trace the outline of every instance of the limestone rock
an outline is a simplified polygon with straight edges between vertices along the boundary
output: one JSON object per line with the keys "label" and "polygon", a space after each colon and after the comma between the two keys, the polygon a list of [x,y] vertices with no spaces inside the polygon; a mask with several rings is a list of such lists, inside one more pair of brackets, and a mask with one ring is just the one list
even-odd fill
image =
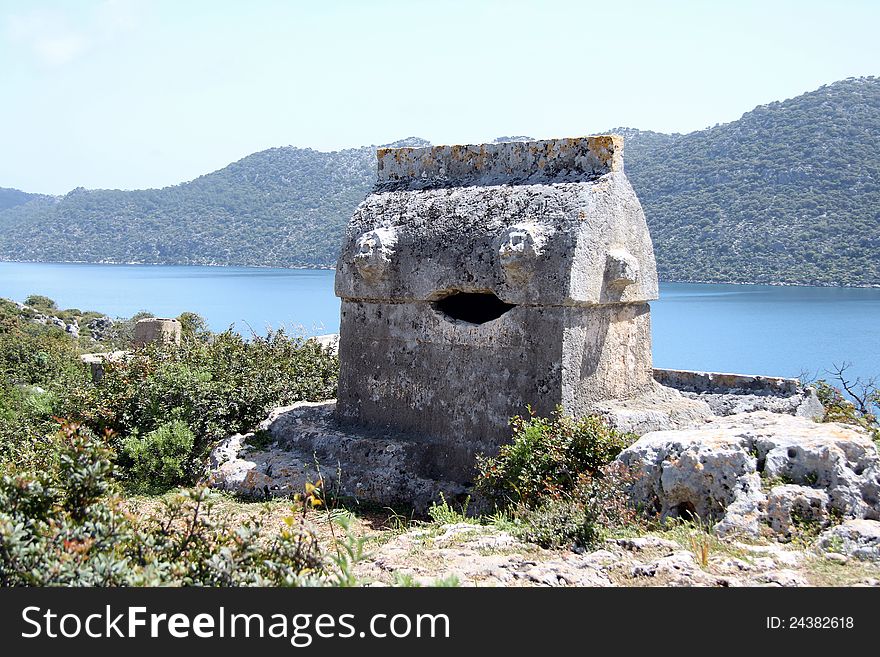
{"label": "limestone rock", "polygon": [[[875,446],[866,435],[852,427],[833,423],[819,424],[805,418],[762,412],[715,419],[698,428],[647,433],[618,457],[618,461],[642,473],[632,490],[633,499],[665,517],[696,516],[717,521],[716,529],[720,534],[742,532],[758,535],[761,523],[768,523],[777,531],[788,532],[792,513],[806,512],[809,518],[822,522],[831,513],[852,518],[880,519],[880,460]],[[795,484],[794,488],[777,487],[768,494],[763,490],[763,482],[781,479]]]}
{"label": "limestone rock", "polygon": [[93,339],[99,342],[102,342],[109,338],[113,327],[113,320],[107,316],[91,319],[86,325],[90,332]]}
{"label": "limestone rock", "polygon": [[852,519],[823,532],[818,541],[819,547],[826,550],[831,550],[863,560],[870,561],[880,561],[880,522],[874,520]]}
{"label": "limestone rock", "polygon": [[632,577],[637,578],[647,577],[652,578],[663,578],[668,586],[727,586],[728,582],[723,578],[707,573],[698,566],[691,552],[679,550],[671,555],[657,559],[647,564],[638,564],[632,567]]}
{"label": "limestone rock", "polygon": [[795,571],[787,569],[767,572],[761,575],[757,578],[757,582],[771,586],[790,587],[797,587],[808,586],[806,579],[799,573]]}
{"label": "limestone rock", "polygon": [[[438,526],[417,524],[413,527],[374,547],[355,568],[358,576],[368,583],[391,584],[405,577],[427,586],[441,578],[456,577],[462,586],[705,586],[722,587],[745,586],[806,586],[815,581],[808,566],[820,557],[792,544],[750,544],[728,541],[726,549],[713,550],[706,564],[699,563],[693,550],[678,542],[650,535],[631,538],[608,539],[597,549],[577,554],[567,550],[548,550],[522,541],[496,526],[459,523]],[[860,585],[879,585],[880,563],[866,561],[851,578]]]}
{"label": "limestone rock", "polygon": [[567,551],[548,551],[520,541],[508,533],[492,527],[466,523],[456,523],[433,529],[411,530],[384,544],[359,567],[361,577],[387,579],[395,574],[406,575],[423,584],[430,584],[439,578],[453,576],[464,586],[612,586],[601,559],[593,559]]}
{"label": "limestone rock", "polygon": [[458,499],[465,491],[464,486],[434,478],[425,466],[425,448],[419,441],[375,433],[351,432],[335,421],[335,401],[323,402],[303,402],[274,410],[255,433],[232,436],[220,442],[211,452],[209,482],[216,488],[256,497],[292,495],[302,491],[306,482],[314,482],[322,476],[327,487],[341,494],[382,504],[406,504],[418,510],[424,510],[443,493],[450,500]]}
{"label": "limestone rock", "polygon": [[766,512],[768,524],[776,533],[786,537],[790,536],[793,524],[801,522],[823,526],[827,524],[829,519],[827,512],[829,500],[828,494],[823,490],[797,485],[780,485],[772,488],[767,495],[767,501]]}
{"label": "limestone rock", "polygon": [[596,403],[591,410],[619,431],[633,433],[640,435],[654,431],[685,428],[701,424],[712,417],[712,410],[703,400],[689,399],[676,390],[661,385],[655,382],[649,392],[630,399],[610,400]]}
{"label": "limestone rock", "polygon": [[764,410],[810,418],[822,417],[824,410],[814,388],[802,385],[798,379],[755,375],[663,369],[654,368],[654,379],[663,385],[677,390],[687,397],[707,403],[714,415],[724,416]]}

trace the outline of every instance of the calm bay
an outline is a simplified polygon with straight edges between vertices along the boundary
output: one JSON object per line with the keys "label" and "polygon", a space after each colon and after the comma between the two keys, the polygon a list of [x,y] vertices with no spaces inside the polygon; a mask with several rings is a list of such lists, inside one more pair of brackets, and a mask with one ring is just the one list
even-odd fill
{"label": "calm bay", "polygon": [[[822,377],[835,363],[852,362],[851,375],[864,377],[880,375],[880,289],[706,284],[661,283],[661,299],[652,303],[654,362],[657,367],[785,376],[807,375]],[[175,316],[188,309],[205,317],[213,331],[231,327],[245,334],[283,327],[290,332],[312,335],[337,332],[339,324],[339,302],[333,292],[334,271],[228,267],[30,263],[0,262],[0,296],[22,302],[29,294],[43,294],[54,299],[60,307],[93,310],[124,318],[144,309],[160,316]]]}

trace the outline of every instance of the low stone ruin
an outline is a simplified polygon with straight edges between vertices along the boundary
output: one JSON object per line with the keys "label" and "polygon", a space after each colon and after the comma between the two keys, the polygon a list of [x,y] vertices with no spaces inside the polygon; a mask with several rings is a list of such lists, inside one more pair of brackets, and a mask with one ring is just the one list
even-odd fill
{"label": "low stone ruin", "polygon": [[181,324],[177,319],[163,318],[145,318],[137,321],[134,328],[134,338],[133,342],[135,346],[142,346],[152,343],[169,343],[180,344],[181,340]]}
{"label": "low stone ruin", "polygon": [[[134,328],[134,337],[132,343],[133,347],[142,347],[151,343],[169,343],[180,344],[182,335],[180,322],[176,319],[162,318],[145,318],[137,321]],[[122,361],[128,357],[131,352],[123,350],[117,351],[85,354],[80,357],[81,362],[89,366],[92,380],[97,383],[103,379],[106,362]],[[107,326],[107,331],[113,322],[107,318],[101,318],[102,326]]]}
{"label": "low stone ruin", "polygon": [[764,410],[809,418],[822,417],[824,409],[813,387],[804,385],[796,378],[771,377],[767,376],[681,370],[660,369],[654,368],[654,379],[663,386],[676,389],[687,397],[706,403],[714,415],[723,416]]}

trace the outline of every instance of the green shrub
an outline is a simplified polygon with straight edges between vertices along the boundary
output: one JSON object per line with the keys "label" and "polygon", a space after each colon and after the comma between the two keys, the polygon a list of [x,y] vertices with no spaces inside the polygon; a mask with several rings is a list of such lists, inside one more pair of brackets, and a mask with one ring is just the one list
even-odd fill
{"label": "green shrub", "polygon": [[596,521],[595,510],[579,501],[568,497],[545,498],[536,507],[525,507],[517,515],[519,523],[515,534],[524,540],[535,543],[546,548],[556,548],[576,546],[583,547],[593,545],[599,533]]}
{"label": "green shrub", "polygon": [[440,495],[440,502],[434,502],[427,510],[428,515],[434,523],[441,525],[463,523],[477,523],[475,519],[467,515],[467,509],[471,498],[467,497],[457,511],[446,499],[445,495],[441,492]]}
{"label": "green shrub", "polygon": [[478,473],[476,487],[501,507],[522,504],[529,506],[537,505],[546,497],[558,497],[573,492],[581,475],[596,475],[636,438],[630,434],[622,434],[612,429],[597,416],[575,420],[562,414],[562,409],[558,408],[550,418],[540,418],[531,414],[527,417],[518,416],[512,419],[513,441],[501,447],[496,457],[478,457]]}
{"label": "green shrub", "polygon": [[25,299],[24,304],[26,305],[42,311],[52,311],[57,310],[57,305],[55,301],[43,295],[30,295]]}
{"label": "green shrub", "polygon": [[58,413],[59,403],[68,390],[88,386],[87,371],[80,361],[77,345],[68,334],[56,327],[33,323],[11,302],[0,300],[0,471],[13,467],[44,468],[54,457],[46,442],[46,436],[58,428],[52,417]]}
{"label": "green shrub", "polygon": [[59,457],[56,471],[31,474],[20,472],[0,477],[0,586],[108,586],[203,585],[207,586],[348,584],[352,582],[350,555],[359,553],[345,542],[332,558],[324,557],[318,549],[316,536],[293,515],[285,519],[285,529],[270,537],[262,533],[262,520],[257,518],[235,527],[212,515],[212,494],[206,489],[188,490],[167,501],[161,512],[143,519],[130,515],[117,495],[111,475],[113,454],[105,439],[99,438],[80,425],[66,423],[54,441]]}
{"label": "green shrub", "polygon": [[211,332],[208,326],[207,320],[199,314],[191,312],[184,312],[177,318],[181,326],[181,336],[182,340],[210,340]]}
{"label": "green shrub", "polygon": [[533,506],[520,505],[515,512],[514,533],[524,539],[548,548],[573,547],[588,548],[593,546],[604,538],[610,530],[637,526],[641,521],[639,511],[630,503],[627,492],[635,480],[635,475],[622,464],[613,463],[604,467],[595,475],[582,475],[573,490],[557,496],[546,496]]}
{"label": "green shrub", "polygon": [[[289,337],[281,330],[247,340],[230,331],[215,335],[207,331],[204,321],[192,312],[180,316],[187,333],[182,344],[150,345],[134,350],[127,359],[105,364],[103,380],[93,384],[87,367],[80,362],[81,345],[61,329],[32,322],[11,302],[1,301],[0,306],[0,468],[25,467],[42,468],[55,457],[45,438],[58,427],[52,417],[65,417],[82,424],[98,435],[110,429],[123,472],[136,490],[165,490],[171,485],[196,482],[200,475],[200,465],[212,443],[234,433],[251,431],[273,408],[304,400],[315,401],[335,397],[338,366],[337,357],[313,341]],[[136,319],[150,314],[142,313],[120,323],[115,340],[122,346]],[[161,427],[176,420],[183,424],[170,431]],[[191,441],[181,433],[183,425],[187,426]],[[134,441],[151,441],[141,449]]]}
{"label": "green shrub", "polygon": [[[304,400],[315,401],[335,397],[338,359],[314,342],[287,336],[281,331],[247,340],[228,330],[207,340],[187,340],[180,344],[152,344],[134,351],[127,359],[107,364],[101,382],[69,389],[60,404],[57,415],[80,421],[97,433],[108,429],[121,438],[138,435],[140,441],[172,419],[186,423],[194,437],[190,451],[182,462],[187,463],[185,482],[193,483],[201,473],[193,465],[203,460],[211,444],[234,433],[251,431],[273,408]],[[123,455],[133,453],[134,447],[119,445]],[[130,463],[123,459],[122,466],[127,469]]]}
{"label": "green shrub", "polygon": [[123,443],[122,452],[128,477],[128,483],[133,491],[144,493],[161,493],[185,482],[192,469],[191,460],[195,437],[187,424],[179,419],[165,424],[141,437],[136,435],[128,437]]}

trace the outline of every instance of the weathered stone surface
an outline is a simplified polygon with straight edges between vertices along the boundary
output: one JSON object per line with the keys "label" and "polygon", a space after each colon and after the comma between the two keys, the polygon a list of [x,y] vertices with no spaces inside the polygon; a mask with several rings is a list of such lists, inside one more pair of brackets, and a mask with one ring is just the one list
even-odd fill
{"label": "weathered stone surface", "polygon": [[829,497],[825,491],[804,486],[790,484],[773,487],[767,495],[766,515],[769,526],[779,535],[786,537],[791,536],[793,524],[805,523],[812,524],[816,526],[824,526],[829,522],[828,511]]}
{"label": "weathered stone surface", "polygon": [[101,342],[109,338],[113,327],[113,320],[107,316],[91,319],[86,326],[89,330],[92,336],[96,341]]}
{"label": "weathered stone surface", "polygon": [[[418,526],[394,537],[368,552],[365,560],[356,566],[357,575],[372,584],[389,584],[406,578],[426,586],[453,575],[464,586],[704,586],[723,587],[746,586],[810,586],[810,564],[822,557],[789,544],[747,545],[730,544],[718,553],[710,552],[706,563],[699,562],[693,550],[676,542],[654,536],[608,540],[597,549],[576,554],[566,550],[546,550],[524,542],[493,526],[459,523],[440,526]],[[850,579],[876,586],[877,564],[866,562]],[[739,556],[730,556],[729,551],[735,551]]]}
{"label": "weathered stone surface", "polygon": [[556,552],[544,550],[516,539],[508,533],[491,527],[459,522],[441,527],[411,530],[384,544],[359,567],[359,574],[362,578],[388,582],[393,577],[407,576],[424,585],[429,585],[440,578],[455,577],[464,586],[612,586],[601,559],[595,559],[565,551]]}
{"label": "weathered stone surface", "polygon": [[[643,473],[632,492],[634,499],[664,516],[694,516],[717,521],[717,530],[720,534],[742,532],[757,535],[763,522],[787,534],[792,514],[801,511],[820,521],[832,513],[851,518],[880,518],[880,460],[875,446],[867,436],[852,427],[833,423],[819,424],[803,418],[769,413],[765,411],[716,419],[694,429],[654,432],[644,435],[617,460]],[[768,494],[763,490],[762,481],[792,481],[796,488],[776,487]]]}
{"label": "weathered stone surface", "polygon": [[181,326],[179,321],[175,319],[163,318],[147,318],[139,320],[135,325],[134,330],[134,346],[140,346],[155,342],[166,342],[179,344],[181,340]]}
{"label": "weathered stone surface", "polygon": [[79,359],[85,364],[89,365],[92,380],[96,383],[100,381],[103,377],[106,363],[123,360],[131,353],[127,351],[115,351],[111,352],[83,354]]}
{"label": "weathered stone surface", "polygon": [[245,495],[262,497],[292,495],[303,491],[305,482],[314,482],[322,475],[328,488],[344,495],[384,504],[405,504],[422,511],[443,494],[450,500],[460,499],[465,487],[435,476],[430,467],[432,460],[424,442],[380,433],[351,432],[337,424],[334,412],[335,402],[305,402],[277,409],[260,426],[255,434],[237,434],[224,440],[211,451],[211,486]]}
{"label": "weathered stone surface", "polygon": [[[612,136],[482,145],[379,150],[378,185],[351,217],[337,268],[336,292],[341,298],[339,420],[352,425],[424,436],[436,445],[434,470],[463,483],[471,478],[475,453],[492,453],[509,438],[508,418],[525,412],[527,404],[544,416],[561,404],[570,415],[581,416],[595,411],[600,402],[649,398],[658,390],[652,376],[649,301],[657,297],[658,285],[652,245],[642,209],[622,169],[622,139]],[[677,403],[697,417],[706,407],[677,395]],[[639,424],[655,429],[645,416]]]}
{"label": "weathered stone surface", "polygon": [[[622,140],[619,136],[475,146],[385,150],[379,152],[379,181],[375,191],[360,205],[351,219],[337,270],[336,291],[344,299],[379,299],[391,301],[433,301],[449,291],[494,291],[504,302],[526,305],[589,305],[614,302],[641,302],[657,298],[656,265],[641,206],[622,170]],[[491,150],[508,161],[511,175],[449,174],[436,184],[424,181],[424,169],[446,157],[446,169],[476,161],[468,157],[471,148]],[[613,151],[613,157],[599,168],[567,168],[566,157],[590,158],[597,148]],[[410,173],[393,181],[383,178],[383,165],[398,158],[413,163]],[[615,265],[622,258],[638,271],[638,280],[615,290],[622,281]],[[366,277],[359,273],[359,262],[388,261],[382,276]],[[549,149],[546,161],[534,157],[533,149]],[[507,272],[513,263],[520,274],[508,280]],[[524,269],[533,271],[523,281]]]}
{"label": "weathered stone surface", "polygon": [[678,391],[655,383],[651,391],[628,399],[609,400],[595,403],[588,410],[601,416],[611,425],[621,431],[630,432],[640,435],[653,431],[685,428],[700,425],[712,417],[712,410],[703,400],[686,398]]}
{"label": "weathered stone surface", "polygon": [[664,386],[676,389],[686,396],[706,403],[715,415],[724,416],[764,410],[810,418],[822,417],[824,410],[814,388],[802,385],[798,379],[724,373],[661,369],[654,368],[654,379]]}
{"label": "weathered stone surface", "polygon": [[685,370],[678,370],[654,368],[654,378],[663,385],[683,391],[694,392],[723,392],[760,395],[766,394],[784,396],[794,395],[800,391],[801,387],[799,380],[794,378],[772,377],[767,376]]}
{"label": "weathered stone surface", "polygon": [[851,519],[822,533],[818,541],[819,548],[830,550],[854,557],[861,560],[880,562],[880,524],[877,520]]}

